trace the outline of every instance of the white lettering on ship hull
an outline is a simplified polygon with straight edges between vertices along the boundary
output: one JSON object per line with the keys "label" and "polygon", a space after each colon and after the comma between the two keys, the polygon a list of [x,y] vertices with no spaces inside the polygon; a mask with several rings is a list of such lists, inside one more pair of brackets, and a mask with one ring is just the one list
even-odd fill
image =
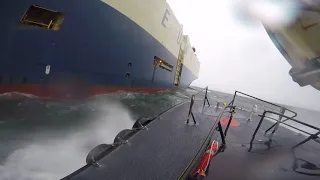
{"label": "white lettering on ship hull", "polygon": [[166,26],[165,22],[168,21],[168,16],[172,15],[171,14],[169,10],[167,8],[166,10],[163,17],[162,22],[161,21],[162,26],[166,28]]}

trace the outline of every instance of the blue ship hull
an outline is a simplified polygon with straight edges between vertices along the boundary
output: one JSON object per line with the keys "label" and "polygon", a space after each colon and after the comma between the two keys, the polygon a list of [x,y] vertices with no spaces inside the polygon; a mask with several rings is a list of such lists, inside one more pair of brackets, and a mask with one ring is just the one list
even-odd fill
{"label": "blue ship hull", "polygon": [[[90,95],[109,92],[108,87],[114,90],[131,90],[153,91],[174,88],[174,82],[177,59],[172,53],[144,29],[120,12],[100,0],[57,0],[53,1],[27,0],[22,1],[14,0],[6,0],[1,2],[1,14],[0,19],[2,26],[0,30],[1,37],[0,50],[0,92],[19,91],[47,97],[60,96],[71,96]],[[60,29],[56,31],[38,27],[32,27],[19,24],[21,18],[30,5],[39,5],[57,10],[65,14],[65,19]],[[183,65],[179,86],[186,87],[197,78],[187,67]],[[173,65],[173,72],[159,68],[155,70],[153,63],[155,55]],[[45,74],[45,67],[50,64],[50,74]]]}

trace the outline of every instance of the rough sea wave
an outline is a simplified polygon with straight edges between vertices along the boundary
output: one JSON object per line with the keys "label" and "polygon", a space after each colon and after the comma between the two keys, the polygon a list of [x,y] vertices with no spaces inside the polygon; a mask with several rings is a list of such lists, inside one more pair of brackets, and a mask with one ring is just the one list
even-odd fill
{"label": "rough sea wave", "polygon": [[71,173],[85,164],[85,157],[90,150],[99,144],[104,143],[112,143],[115,136],[122,130],[127,128],[130,129],[137,118],[141,116],[154,116],[169,107],[187,100],[195,90],[189,89],[188,90],[166,91],[151,94],[145,93],[120,92],[95,96],[85,100],[77,101],[57,101],[43,100],[32,95],[17,93],[7,93],[0,95],[0,112],[1,116],[0,125],[0,180],[28,180],[59,179]]}

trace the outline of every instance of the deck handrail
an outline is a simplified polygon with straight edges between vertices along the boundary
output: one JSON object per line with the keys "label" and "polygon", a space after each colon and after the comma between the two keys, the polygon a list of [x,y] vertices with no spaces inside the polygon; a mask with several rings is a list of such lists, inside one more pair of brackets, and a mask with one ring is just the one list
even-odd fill
{"label": "deck handrail", "polygon": [[233,97],[232,102],[231,100],[232,104],[233,104],[235,100],[237,93],[240,94],[247,96],[252,98],[263,102],[269,104],[280,108],[284,108],[287,111],[291,112],[294,115],[290,118],[293,118],[297,116],[297,113],[294,111],[287,108],[271,102],[258,98],[242,92],[236,90]]}
{"label": "deck handrail", "polygon": [[[282,113],[284,115],[286,111],[287,111],[293,114],[292,115],[291,117],[285,116],[279,116],[280,121],[283,117],[288,119],[281,120],[284,122],[291,118],[293,118],[297,117],[297,113],[294,111],[287,108],[271,102],[258,98],[253,96],[236,90],[233,97],[232,101],[231,101],[233,106],[233,102],[234,103],[237,96],[237,94],[241,94],[246,96],[257,100],[274,106],[280,108]],[[265,131],[265,133],[266,133],[272,129],[273,128],[274,128],[271,134],[269,135],[272,136],[274,134],[279,124],[279,122],[276,122]],[[274,112],[272,111],[271,111],[269,112]]]}
{"label": "deck handrail", "polygon": [[199,94],[205,90],[207,91],[208,90],[208,86],[206,86],[206,87],[201,89],[196,93],[192,95],[196,95],[195,96]]}
{"label": "deck handrail", "polygon": [[[191,171],[192,173],[193,168],[197,162],[197,158],[198,160],[207,147],[206,145],[212,140],[212,135],[213,137],[214,132],[219,131],[220,137],[221,137],[222,145],[219,146],[219,148],[218,152],[224,152],[224,151],[226,147],[226,141],[225,139],[226,135],[226,131],[224,132],[222,128],[222,126],[220,120],[227,109],[235,109],[235,106],[231,105],[231,101],[227,106],[226,105],[222,111],[221,111],[211,127],[211,128],[203,143],[196,154],[185,169],[182,173],[178,179],[187,179],[190,174]],[[232,116],[231,114],[229,121],[228,126],[230,126],[231,118],[232,120]],[[229,112],[232,113],[232,111]]]}
{"label": "deck handrail", "polygon": [[[283,114],[277,112],[269,111],[264,111],[262,115],[258,115],[261,117],[259,122],[250,141],[250,147],[248,151],[250,152],[251,151],[253,142],[258,131],[265,117],[267,117],[266,114],[268,113],[278,115],[279,117],[283,117],[288,118],[285,120],[290,120],[308,127],[314,129],[318,131],[318,132],[314,134],[310,134],[309,138],[307,138],[309,142],[309,140],[316,138],[320,138],[318,136],[320,132],[320,128],[317,127],[304,122],[298,120],[287,116]],[[294,129],[298,130],[302,132],[306,132],[305,131],[298,129],[300,128],[296,128]],[[283,124],[285,121],[281,121],[279,122],[276,123]],[[293,147],[295,148],[298,147],[297,145]],[[300,147],[301,144],[302,143],[298,143]],[[308,141],[305,141],[303,141],[304,143]]]}
{"label": "deck handrail", "polygon": [[[316,130],[319,130],[320,132],[320,128],[317,127],[304,122],[298,120],[291,117],[289,117],[283,114],[277,112],[271,111],[266,111],[261,115],[264,116],[265,116],[266,113],[270,113],[273,114],[287,118],[286,122],[288,120],[290,120],[306,126]],[[282,120],[281,124],[283,122]]]}
{"label": "deck handrail", "polygon": [[205,107],[206,101],[210,107],[211,106],[209,100],[207,96],[208,90],[208,86],[200,90],[196,93],[191,96],[190,105],[188,113],[187,124],[189,123],[190,115],[193,119],[195,125],[196,124],[196,120],[195,119],[192,111],[194,102],[195,100],[195,96],[199,95],[199,94],[205,90],[205,93],[203,101],[203,108]]}

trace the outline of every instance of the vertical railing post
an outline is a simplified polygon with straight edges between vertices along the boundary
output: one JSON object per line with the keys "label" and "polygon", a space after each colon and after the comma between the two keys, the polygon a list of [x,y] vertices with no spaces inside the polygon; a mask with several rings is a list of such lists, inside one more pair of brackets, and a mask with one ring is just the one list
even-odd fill
{"label": "vertical railing post", "polygon": [[[293,115],[293,116],[290,117],[293,118],[297,117],[297,113],[284,107],[284,113],[283,113],[284,115],[286,111],[288,111],[294,114]],[[271,126],[265,131],[265,134],[268,132],[277,125],[278,122],[275,123]],[[286,118],[286,119],[281,122],[283,123],[287,121],[291,119],[290,118]],[[280,111],[281,113],[281,110]]]}
{"label": "vertical railing post", "polygon": [[252,137],[250,141],[250,146],[248,151],[249,153],[252,149],[252,145],[256,135],[260,127],[265,116],[267,112],[265,110],[264,113],[263,113],[259,122],[256,128]]}
{"label": "vertical railing post", "polygon": [[236,97],[237,91],[235,91],[233,98],[231,102],[231,106],[235,105],[234,104],[235,99]]}
{"label": "vertical railing post", "polygon": [[186,123],[189,124],[189,121],[191,115],[192,117],[195,125],[196,123],[192,110],[194,102],[195,95],[192,95],[191,98],[190,106],[189,109],[188,118]]}
{"label": "vertical railing post", "polygon": [[223,131],[220,121],[218,121],[218,128],[221,138],[222,142],[221,151],[223,152],[226,147],[225,136],[223,133]]}
{"label": "vertical railing post", "polygon": [[210,105],[210,103],[207,96],[208,87],[205,88],[205,93],[203,105],[203,109],[204,108],[207,101],[208,105],[209,107]]}
{"label": "vertical railing post", "polygon": [[214,107],[216,107],[216,111],[218,111],[220,107],[220,103],[221,102],[217,101],[217,105]]}
{"label": "vertical railing post", "polygon": [[232,106],[230,110],[230,115],[229,120],[224,133],[224,136],[226,136],[229,128],[232,120],[233,118],[233,116],[235,112],[235,106]]}
{"label": "vertical railing post", "polygon": [[206,86],[205,93],[203,104],[203,109],[205,106],[207,93],[207,88]]}
{"label": "vertical railing post", "polygon": [[282,115],[280,115],[279,116],[278,120],[275,124],[274,128],[269,136],[270,139],[278,128],[280,124],[283,117],[284,116],[281,116],[285,114],[286,109],[283,107],[281,107],[280,112]]}
{"label": "vertical railing post", "polygon": [[256,115],[258,111],[258,108],[256,104],[255,103],[251,109],[251,110],[248,120],[247,118],[248,123],[250,121],[252,121],[252,117],[255,113]]}

